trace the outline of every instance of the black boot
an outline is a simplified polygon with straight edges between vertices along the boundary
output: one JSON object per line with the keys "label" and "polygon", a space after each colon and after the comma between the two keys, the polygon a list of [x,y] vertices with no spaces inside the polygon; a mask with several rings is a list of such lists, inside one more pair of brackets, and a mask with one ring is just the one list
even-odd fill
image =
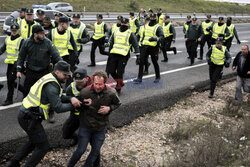
{"label": "black boot", "polygon": [[210,88],[210,93],[208,97],[211,98],[213,98],[214,92],[216,85],[217,84],[211,83]]}
{"label": "black boot", "polygon": [[177,50],[176,47],[173,47],[173,50],[174,54],[177,54]]}
{"label": "black boot", "polygon": [[50,118],[48,119],[49,123],[55,123],[55,112],[53,110],[49,110],[48,117]]}

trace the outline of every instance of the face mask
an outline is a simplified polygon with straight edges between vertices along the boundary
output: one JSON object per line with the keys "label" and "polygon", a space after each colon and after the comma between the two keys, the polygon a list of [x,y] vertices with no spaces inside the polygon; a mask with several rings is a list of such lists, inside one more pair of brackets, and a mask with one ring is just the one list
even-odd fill
{"label": "face mask", "polygon": [[121,25],[120,28],[121,31],[123,32],[127,30],[128,28],[129,27],[125,25]]}
{"label": "face mask", "polygon": [[231,24],[231,20],[227,20],[227,25],[230,26]]}
{"label": "face mask", "polygon": [[219,26],[221,26],[225,23],[218,23]]}
{"label": "face mask", "polygon": [[152,25],[156,24],[156,20],[150,20],[149,25]]}

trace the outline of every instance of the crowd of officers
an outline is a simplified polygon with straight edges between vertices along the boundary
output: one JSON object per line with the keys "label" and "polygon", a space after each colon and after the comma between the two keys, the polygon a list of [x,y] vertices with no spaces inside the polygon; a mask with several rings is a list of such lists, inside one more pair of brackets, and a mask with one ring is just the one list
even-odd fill
{"label": "crowd of officers", "polygon": [[[32,8],[26,9],[21,7],[20,16],[15,24],[11,25],[11,35],[7,37],[0,49],[0,55],[6,51],[7,55],[4,62],[8,64],[7,73],[8,95],[3,105],[8,105],[13,103],[14,88],[17,87],[22,92],[24,97],[18,118],[20,125],[29,136],[29,141],[22,145],[7,166],[18,166],[20,161],[33,150],[35,150],[25,166],[36,166],[48,151],[49,145],[41,120],[49,118],[49,122],[54,122],[54,111],[58,113],[71,111],[70,117],[65,122],[63,128],[63,138],[72,139],[72,145],[79,143],[67,166],[74,166],[86,150],[87,145],[90,141],[92,149],[90,154],[86,161],[84,166],[99,165],[100,157],[100,149],[104,141],[106,129],[110,112],[118,108],[121,103],[116,93],[120,93],[123,86],[123,75],[128,61],[132,52],[136,55],[136,63],[139,67],[138,77],[133,81],[136,85],[142,83],[142,75],[147,75],[150,64],[148,60],[150,54],[155,72],[154,84],[161,80],[158,59],[159,50],[163,52],[163,62],[168,62],[167,50],[177,53],[176,48],[170,46],[175,43],[176,32],[169,16],[163,14],[161,8],[157,9],[156,15],[151,9],[147,12],[142,8],[136,17],[133,11],[129,13],[131,18],[117,17],[117,22],[110,30],[103,21],[103,15],[97,15],[97,21],[94,25],[94,35],[90,37],[85,24],[81,22],[79,14],[73,14],[72,21],[69,26],[69,18],[58,13],[54,16],[56,22],[52,23],[50,18],[45,16],[44,10],[37,10],[37,19],[34,19],[34,12]],[[199,25],[196,17],[187,16],[187,20],[183,27],[184,36],[190,65],[193,65],[197,54],[197,46],[200,45],[200,55],[198,59],[202,60],[205,43],[209,46],[206,56],[209,66],[209,72],[211,83],[210,98],[213,97],[216,85],[222,74],[223,66],[229,67],[231,60],[229,52],[234,35],[240,45],[236,29],[232,22],[232,18],[228,16],[226,24],[223,17],[219,17],[218,23],[212,22],[211,15],[207,15],[207,19]],[[80,53],[84,50],[82,45],[86,43],[92,41],[90,57],[91,63],[87,66],[92,67],[96,66],[95,57],[95,51],[98,46],[100,53],[107,56],[106,72],[102,71],[94,72],[92,80],[85,69],[78,67]],[[110,75],[116,81],[115,92],[112,88],[107,89],[106,81]],[[24,86],[14,81],[21,78],[25,75]],[[66,96],[62,95],[62,84],[66,85]],[[78,137],[75,132],[80,126]],[[108,46],[108,52],[104,50]]]}

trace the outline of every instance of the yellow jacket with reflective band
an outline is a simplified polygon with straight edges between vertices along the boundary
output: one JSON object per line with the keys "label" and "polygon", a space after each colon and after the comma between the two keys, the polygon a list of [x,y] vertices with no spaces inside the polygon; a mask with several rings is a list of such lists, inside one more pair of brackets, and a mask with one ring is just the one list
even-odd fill
{"label": "yellow jacket with reflective band", "polygon": [[164,24],[165,15],[161,14],[159,18],[159,21],[157,16],[158,23],[162,28]]}
{"label": "yellow jacket with reflective band", "polygon": [[204,21],[203,23],[202,21],[202,26],[204,34],[204,35],[208,35],[211,33],[207,31],[206,28],[210,27],[211,25],[212,27],[213,22],[209,21],[211,22],[207,23]]}
{"label": "yellow jacket with reflective band", "polygon": [[144,25],[140,26],[140,28],[138,34],[140,36],[139,43],[140,48],[142,46],[142,42],[143,34],[145,29],[145,25]]}
{"label": "yellow jacket with reflective band", "polygon": [[6,60],[5,58],[4,63],[9,64],[13,64],[17,61],[19,52],[20,45],[23,38],[21,37],[16,38],[15,40],[11,40],[11,36],[9,36],[5,39],[6,49]]}
{"label": "yellow jacket with reflective band", "polygon": [[165,38],[170,36],[174,34],[172,33],[170,33],[170,27],[172,24],[173,23],[168,23],[168,25],[165,25],[164,23],[163,28],[164,36]]}
{"label": "yellow jacket with reflective band", "polygon": [[[78,52],[81,48],[81,46],[82,44],[77,42],[77,39],[81,39],[83,33],[86,26],[84,23],[80,22],[81,25],[77,28],[74,28],[70,26],[69,29],[71,32],[74,38],[75,42],[77,46],[77,50]],[[71,44],[70,44],[68,49],[73,50],[73,48]]]}
{"label": "yellow jacket with reflective band", "polygon": [[137,29],[136,24],[135,25],[136,18],[130,19],[132,18],[129,18],[130,30],[134,33],[136,33]]}
{"label": "yellow jacket with reflective band", "polygon": [[26,21],[25,19],[20,19],[18,23],[20,28],[20,36],[26,39],[30,37],[32,34],[32,29],[34,25],[41,25],[35,21],[34,20],[34,24],[30,27],[30,32],[28,37],[28,30],[29,26]]}
{"label": "yellow jacket with reflective band", "polygon": [[69,55],[68,48],[70,44],[70,31],[68,30],[67,29],[63,35],[62,33],[62,35],[58,33],[58,29],[57,28],[53,28],[51,32],[52,42],[55,46],[59,52],[61,57],[62,56]]}
{"label": "yellow jacket with reflective band", "polygon": [[29,93],[24,99],[22,102],[24,108],[28,109],[32,107],[39,107],[39,111],[43,110],[42,111],[44,115],[45,120],[47,119],[48,115],[48,111],[50,107],[50,104],[42,104],[41,101],[42,89],[45,84],[51,82],[55,82],[59,85],[61,90],[60,91],[60,97],[62,94],[62,90],[61,86],[55,77],[50,73],[49,73],[38,80],[31,88]]}
{"label": "yellow jacket with reflective band", "polygon": [[116,24],[113,24],[112,27],[112,33],[111,31],[112,34],[118,29],[120,28],[117,26],[117,22]]}
{"label": "yellow jacket with reflective band", "polygon": [[130,29],[129,29],[124,32],[120,32],[120,31],[118,28],[114,33],[114,42],[113,47],[110,52],[110,53],[124,55],[122,56],[127,56],[130,50],[130,46],[129,39],[132,32]]}
{"label": "yellow jacket with reflective band", "polygon": [[105,36],[104,28],[104,24],[106,23],[102,22],[101,24],[97,24],[97,21],[94,25],[94,32],[93,39],[97,40]]}
{"label": "yellow jacket with reflective band", "polygon": [[186,32],[187,32],[189,25],[190,24],[184,23],[184,27]]}
{"label": "yellow jacket with reflective band", "polygon": [[157,41],[150,42],[149,39],[152,37],[156,37],[157,39],[157,35],[156,34],[158,27],[161,25],[157,24],[153,26],[149,26],[148,23],[146,26],[145,24],[145,29],[144,31],[145,35],[142,43],[144,45],[152,46],[156,46],[157,45]]}
{"label": "yellow jacket with reflective band", "polygon": [[218,25],[218,23],[215,23],[213,27],[213,28],[212,32],[213,30],[212,38],[217,39],[219,36],[219,34],[225,34],[226,24],[224,24],[221,26]]}
{"label": "yellow jacket with reflective band", "polygon": [[222,50],[219,49],[215,46],[217,45],[212,45],[212,49],[211,60],[214,64],[219,65],[224,65],[224,60],[226,48],[225,46],[222,46]]}
{"label": "yellow jacket with reflective band", "polygon": [[[71,83],[72,92],[74,95],[76,97],[80,95],[80,91],[78,91],[76,87],[76,83],[74,82]],[[78,115],[80,114],[80,112],[76,112],[73,114]]]}
{"label": "yellow jacket with reflective band", "polygon": [[230,36],[224,38],[226,39],[226,40],[234,36],[234,30],[235,26],[236,25],[232,24],[231,25],[226,28],[228,28],[230,32]]}

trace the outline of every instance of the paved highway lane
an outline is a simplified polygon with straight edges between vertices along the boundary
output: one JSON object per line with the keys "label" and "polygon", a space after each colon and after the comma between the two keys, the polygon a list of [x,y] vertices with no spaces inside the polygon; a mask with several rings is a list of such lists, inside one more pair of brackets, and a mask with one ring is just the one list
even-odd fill
{"label": "paved highway lane", "polygon": [[[121,96],[122,103],[125,105],[149,98],[155,96],[159,96],[165,93],[171,93],[178,89],[184,88],[191,85],[208,80],[209,77],[208,72],[208,66],[205,60],[201,61],[196,59],[194,66],[189,67],[190,60],[187,58],[187,54],[185,50],[184,40],[181,26],[176,28],[177,34],[177,38],[176,43],[172,46],[176,46],[178,51],[177,56],[169,52],[169,62],[167,63],[160,62],[163,58],[162,53],[159,55],[159,59],[162,81],[157,85],[153,84],[154,77],[154,70],[153,65],[150,66],[149,75],[145,77],[143,84],[139,86],[135,85],[130,80],[137,77],[138,70],[138,66],[135,65],[135,59],[133,53],[127,65],[125,73],[125,78],[127,81],[126,85],[122,91]],[[20,128],[17,122],[17,114],[21,99],[21,94],[20,92],[18,100],[15,100],[13,105],[8,107],[0,107],[0,143],[13,139],[24,136],[25,134]],[[107,57],[108,56],[100,55],[98,49],[96,51],[97,67],[88,67],[90,54],[91,45],[84,45],[84,50],[80,57],[81,62],[79,66],[86,68],[90,76],[95,70],[105,70]],[[236,27],[242,44],[250,44],[250,24],[244,24],[237,24]],[[7,91],[5,75],[6,70],[6,66],[3,62],[5,55],[4,53],[0,58],[0,78],[1,82],[5,87],[1,90],[0,99],[1,104],[6,98]],[[63,114],[56,114],[56,124],[49,124],[44,121],[45,128],[57,127],[55,126],[62,124],[68,115],[68,113]],[[235,39],[230,52],[234,56],[240,49],[240,45],[237,45]],[[138,110],[126,112],[123,115],[129,117],[130,112],[140,112],[139,110],[141,106],[138,106]],[[232,73],[231,69],[225,69],[223,74],[228,74]],[[116,116],[112,115],[111,122],[116,120]],[[0,43],[3,43],[3,38],[1,38]],[[207,48],[206,46],[205,52],[206,54]]]}

